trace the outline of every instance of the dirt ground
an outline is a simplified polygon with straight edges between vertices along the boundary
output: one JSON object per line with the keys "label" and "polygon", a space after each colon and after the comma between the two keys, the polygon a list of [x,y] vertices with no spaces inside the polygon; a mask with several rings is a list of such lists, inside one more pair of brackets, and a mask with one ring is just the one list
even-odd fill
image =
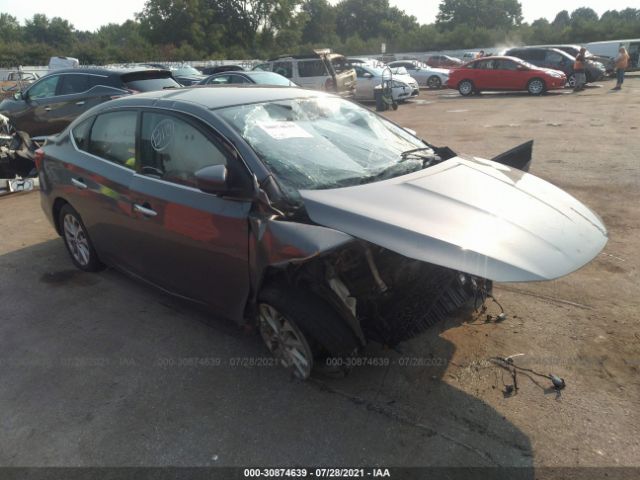
{"label": "dirt ground", "polygon": [[[640,466],[640,262],[640,75],[628,76],[623,91],[612,92],[613,81],[604,81],[578,94],[562,92],[536,97],[511,92],[464,98],[454,91],[423,91],[419,98],[386,115],[436,145],[448,145],[455,151],[488,158],[532,138],[535,142],[531,172],[567,190],[600,215],[609,231],[609,243],[588,267],[554,282],[495,285],[495,295],[507,314],[506,321],[485,323],[485,315],[450,320],[391,351],[372,344],[364,353],[371,358],[389,359],[390,366],[355,367],[346,378],[317,378],[304,384],[293,382],[278,368],[241,365],[231,359],[264,358],[267,354],[258,339],[111,270],[92,275],[75,271],[60,241],[40,210],[38,193],[12,194],[0,199],[0,466],[47,465],[320,465],[579,467]],[[504,391],[512,376],[488,362],[491,357],[513,355],[516,365],[565,378],[567,388],[557,393],[546,379],[522,373],[517,376],[518,392],[507,396]],[[499,313],[498,305],[489,303],[489,313]],[[202,358],[222,362],[213,366]]]}

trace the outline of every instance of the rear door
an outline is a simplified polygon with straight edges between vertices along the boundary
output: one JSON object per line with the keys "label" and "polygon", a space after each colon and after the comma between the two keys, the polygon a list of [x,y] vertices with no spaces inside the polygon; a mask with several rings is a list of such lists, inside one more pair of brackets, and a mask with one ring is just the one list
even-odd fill
{"label": "rear door", "polygon": [[169,291],[210,305],[225,316],[240,319],[249,290],[248,229],[248,214],[252,202],[233,200],[205,193],[196,188],[195,172],[206,166],[223,164],[227,165],[230,177],[247,174],[233,155],[233,148],[203,124],[188,117],[162,111],[147,111],[142,114],[140,139],[139,172],[132,181],[131,192],[135,223],[135,241],[131,248],[136,258],[136,269],[144,278]]}
{"label": "rear door", "polygon": [[84,121],[73,129],[72,136],[75,147],[80,153],[77,161],[70,160],[64,163],[65,171],[60,173],[59,181],[66,186],[65,196],[80,214],[88,230],[99,256],[109,263],[113,263],[131,269],[130,247],[131,205],[129,194],[129,186],[134,174],[136,150],[136,141],[137,112],[132,109],[101,114]]}
{"label": "rear door", "polygon": [[497,75],[493,69],[493,60],[489,58],[474,62],[473,82],[477,89],[497,89],[496,84],[496,79]]}
{"label": "rear door", "polygon": [[77,73],[60,74],[60,78],[55,98],[50,102],[49,121],[53,128],[54,124],[59,132],[83,112],[110,99],[119,93],[112,88],[107,86],[108,82],[108,76],[104,75]]}

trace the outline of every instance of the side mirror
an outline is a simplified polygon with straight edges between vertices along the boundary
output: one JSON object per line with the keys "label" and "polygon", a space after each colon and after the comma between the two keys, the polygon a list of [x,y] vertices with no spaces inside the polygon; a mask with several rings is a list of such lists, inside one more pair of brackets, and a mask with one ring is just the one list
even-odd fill
{"label": "side mirror", "polygon": [[363,74],[363,78],[367,78],[368,79],[373,78],[373,75],[370,73],[366,72]]}
{"label": "side mirror", "polygon": [[[22,92],[16,92],[13,96],[14,99],[18,101],[19,100],[23,99],[23,95]],[[26,101],[26,96],[24,98]]]}
{"label": "side mirror", "polygon": [[197,188],[204,192],[214,194],[222,194],[228,192],[229,188],[227,181],[227,169],[225,165],[211,165],[203,168],[195,172],[196,184]]}

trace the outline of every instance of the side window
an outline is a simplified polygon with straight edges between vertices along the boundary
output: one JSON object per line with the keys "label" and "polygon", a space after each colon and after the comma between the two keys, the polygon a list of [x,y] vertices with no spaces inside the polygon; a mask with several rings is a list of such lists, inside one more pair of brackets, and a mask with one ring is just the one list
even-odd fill
{"label": "side window", "polygon": [[564,57],[560,54],[556,52],[550,51],[549,50],[546,54],[546,61],[553,64],[557,64],[561,63]]}
{"label": "side window", "polygon": [[543,50],[531,50],[527,52],[528,54],[527,59],[529,59],[535,61],[543,61],[545,58],[545,53],[547,53]]}
{"label": "side window", "polygon": [[102,114],[97,117],[91,131],[89,149],[89,153],[126,167],[133,169],[135,168],[135,143],[137,119],[137,112],[133,111],[122,111]]}
{"label": "side window", "polygon": [[322,60],[312,60],[308,61],[298,61],[298,72],[300,77],[312,77],[325,76],[327,75],[325,66]]}
{"label": "side window", "polygon": [[485,59],[487,60],[483,60],[475,62],[475,68],[478,69],[493,69],[493,60],[491,59]]}
{"label": "side window", "polygon": [[30,99],[48,98],[55,96],[56,89],[60,78],[59,74],[51,77],[46,77],[37,83],[32,86],[28,91],[28,95]]}
{"label": "side window", "polygon": [[88,75],[87,78],[88,84],[88,88],[89,90],[94,87],[97,86],[108,86],[112,84],[110,83],[108,77],[104,76],[94,75]]}
{"label": "side window", "polygon": [[292,61],[285,61],[283,62],[274,62],[273,67],[273,71],[287,78],[292,78]]}
{"label": "side window", "polygon": [[142,119],[141,146],[141,170],[143,174],[155,176],[172,182],[189,186],[196,186],[195,172],[207,166],[226,164],[226,158],[222,151],[213,143],[198,129],[185,121],[169,115],[153,113],[144,113]]}
{"label": "side window", "polygon": [[75,143],[78,148],[85,151],[88,151],[89,143],[89,137],[92,124],[94,120],[94,116],[78,124],[72,131],[72,135]]}
{"label": "side window", "polygon": [[517,70],[517,64],[514,62],[510,60],[495,60],[494,63],[494,69],[499,70],[513,70],[511,71]]}
{"label": "side window", "polygon": [[58,90],[58,95],[65,95],[81,93],[87,91],[89,88],[89,78],[87,75],[79,74],[69,74],[65,75],[60,75],[60,86]]}
{"label": "side window", "polygon": [[239,75],[236,75],[232,74],[231,76],[230,74],[231,82],[229,83],[236,84],[245,84],[252,83],[244,77]]}
{"label": "side window", "polygon": [[216,85],[227,84],[231,83],[230,80],[230,76],[228,75],[220,75],[222,76],[217,76],[211,79],[207,82],[207,84]]}
{"label": "side window", "polygon": [[356,73],[357,78],[363,78],[365,72],[362,67],[358,66],[355,66],[353,67]]}

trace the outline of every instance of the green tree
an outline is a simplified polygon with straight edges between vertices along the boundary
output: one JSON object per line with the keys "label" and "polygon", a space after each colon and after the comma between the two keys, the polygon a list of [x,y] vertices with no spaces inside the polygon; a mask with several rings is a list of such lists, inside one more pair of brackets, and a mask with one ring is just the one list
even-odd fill
{"label": "green tree", "polygon": [[302,11],[306,16],[306,21],[302,30],[302,41],[306,43],[319,44],[327,43],[335,39],[336,25],[336,9],[325,0],[306,0],[302,6]]}
{"label": "green tree", "polygon": [[443,29],[450,30],[462,25],[473,28],[500,29],[510,29],[520,25],[522,21],[522,11],[521,4],[516,0],[443,0],[440,5],[436,23]]}
{"label": "green tree", "polygon": [[553,27],[556,28],[564,28],[568,27],[571,21],[571,19],[568,11],[566,10],[561,10],[556,16],[552,23]]}

